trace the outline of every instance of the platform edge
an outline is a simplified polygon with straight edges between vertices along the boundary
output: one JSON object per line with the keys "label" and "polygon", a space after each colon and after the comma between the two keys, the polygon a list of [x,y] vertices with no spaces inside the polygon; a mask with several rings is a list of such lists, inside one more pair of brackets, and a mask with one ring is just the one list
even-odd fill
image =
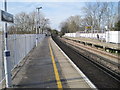
{"label": "platform edge", "polygon": [[54,41],[51,37],[52,41],[56,44],[54,45],[58,47],[58,48],[68,60],[71,64],[78,72],[78,73],[82,75],[82,77],[85,77],[85,79],[84,79],[90,87],[95,89],[98,90],[97,88],[86,76],[74,63],[73,62],[63,51]]}

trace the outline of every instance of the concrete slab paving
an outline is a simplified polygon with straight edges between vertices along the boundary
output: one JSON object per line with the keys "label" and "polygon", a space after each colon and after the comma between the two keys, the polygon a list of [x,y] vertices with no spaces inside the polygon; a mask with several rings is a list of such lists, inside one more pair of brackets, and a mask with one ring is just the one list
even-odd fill
{"label": "concrete slab paving", "polygon": [[57,88],[56,82],[54,74],[53,67],[49,51],[48,42],[48,38],[46,38],[38,45],[39,46],[35,48],[34,51],[33,51],[28,59],[25,63],[21,70],[20,70],[16,76],[13,80],[13,85],[14,83],[15,87],[22,88]]}
{"label": "concrete slab paving", "polygon": [[68,60],[58,48],[55,44],[51,38],[52,37],[46,37],[33,51],[30,55],[29,57],[21,68],[21,69],[16,75],[13,79],[13,83],[15,88],[57,88],[57,84],[55,76],[55,74],[52,61],[51,59],[49,47],[49,41],[51,45],[57,67],[61,82],[62,82],[62,87],[65,88],[90,88],[90,87],[86,81],[83,79],[86,77],[81,76],[78,72]]}

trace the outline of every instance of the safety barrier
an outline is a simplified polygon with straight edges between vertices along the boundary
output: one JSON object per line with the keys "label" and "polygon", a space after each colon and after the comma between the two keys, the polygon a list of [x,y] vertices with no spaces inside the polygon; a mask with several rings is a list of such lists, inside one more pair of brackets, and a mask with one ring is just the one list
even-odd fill
{"label": "safety barrier", "polygon": [[2,39],[2,34],[0,34],[0,82],[1,82],[3,75],[3,39],[2,41],[3,37]]}
{"label": "safety barrier", "polygon": [[[36,43],[36,34],[15,34],[13,35],[8,35],[8,50],[10,50],[10,55],[9,59],[11,62],[11,66],[10,64],[11,70],[14,69],[15,66],[22,60],[23,60],[24,57],[35,47]],[[3,39],[1,34],[0,37],[0,85],[3,78],[4,80],[4,71],[3,56]],[[41,42],[45,36],[44,34],[38,34],[38,42]]]}

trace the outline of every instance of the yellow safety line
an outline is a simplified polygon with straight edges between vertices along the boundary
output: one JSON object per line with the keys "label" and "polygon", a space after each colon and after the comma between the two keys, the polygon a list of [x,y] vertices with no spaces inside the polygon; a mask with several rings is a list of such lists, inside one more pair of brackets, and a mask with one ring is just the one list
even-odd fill
{"label": "yellow safety line", "polygon": [[62,90],[62,83],[61,83],[58,71],[55,61],[54,57],[50,43],[49,41],[49,45],[50,53],[53,65],[55,76],[57,83],[57,85],[58,89]]}

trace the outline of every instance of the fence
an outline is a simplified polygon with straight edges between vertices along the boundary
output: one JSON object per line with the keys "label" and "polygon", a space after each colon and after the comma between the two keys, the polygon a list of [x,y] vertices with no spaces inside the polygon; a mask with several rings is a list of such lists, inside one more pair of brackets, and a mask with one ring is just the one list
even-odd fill
{"label": "fence", "polygon": [[97,39],[97,34],[98,34],[100,39],[103,40],[105,40],[105,33],[81,33],[78,32],[74,33],[65,33],[65,36],[72,37],[81,37],[92,38]]}
{"label": "fence", "polygon": [[106,42],[119,43],[120,45],[120,31],[107,31],[106,34]]}
{"label": "fence", "polygon": [[119,40],[120,36],[120,31],[107,31],[103,33],[83,33],[79,32],[73,33],[65,33],[64,37],[65,36],[72,37],[79,37],[92,38],[97,39],[97,35],[99,35],[99,39],[102,40],[103,40],[109,43],[120,43],[120,38]]}
{"label": "fence", "polygon": [[3,48],[3,44],[2,40],[3,42],[2,38],[2,34],[0,34],[0,82],[1,82],[3,75],[3,54],[2,56],[3,52],[2,54],[3,50],[2,51]]}
{"label": "fence", "polygon": [[[11,62],[11,71],[22,59],[23,61],[23,59],[30,51],[36,44],[36,35],[34,34],[21,34],[23,35],[19,34],[15,34],[13,35],[9,35],[8,38],[8,50],[10,50],[10,58],[9,58]],[[0,35],[0,83],[1,81],[4,77],[4,73],[2,72],[4,72],[3,59],[3,52],[2,48],[3,49],[2,45],[3,45],[2,35]],[[38,42],[41,42],[45,36],[44,34],[39,34],[38,37]]]}
{"label": "fence", "polygon": [[105,36],[106,38],[105,33],[80,33],[76,33],[76,37],[84,37],[97,39],[97,34],[99,35],[99,39],[104,40],[105,40]]}

